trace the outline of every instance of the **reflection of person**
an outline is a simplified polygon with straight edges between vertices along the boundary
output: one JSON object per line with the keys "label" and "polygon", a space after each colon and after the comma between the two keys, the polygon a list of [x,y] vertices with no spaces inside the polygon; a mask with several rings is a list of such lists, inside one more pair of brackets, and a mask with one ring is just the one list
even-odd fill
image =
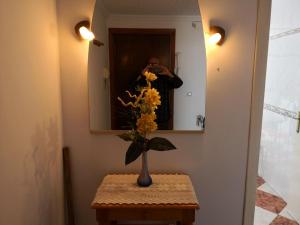
{"label": "reflection of person", "polygon": [[[169,121],[171,116],[170,107],[170,90],[181,87],[183,82],[178,76],[173,73],[166,67],[160,64],[159,59],[155,57],[151,57],[148,61],[147,66],[143,69],[142,73],[147,71],[157,74],[158,79],[152,82],[152,86],[158,90],[160,94],[161,98],[161,104],[156,111],[157,119],[158,129],[162,130],[166,130],[170,129],[169,125]],[[145,86],[146,82],[143,76],[139,76],[135,85],[136,86]]]}

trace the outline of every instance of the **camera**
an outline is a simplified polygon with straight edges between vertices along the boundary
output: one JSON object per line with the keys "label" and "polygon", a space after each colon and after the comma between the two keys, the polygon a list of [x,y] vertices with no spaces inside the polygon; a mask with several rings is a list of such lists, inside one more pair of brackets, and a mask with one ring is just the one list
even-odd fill
{"label": "camera", "polygon": [[150,67],[149,70],[149,72],[153,73],[157,75],[161,73],[162,71],[163,70],[159,67],[155,66],[154,67]]}

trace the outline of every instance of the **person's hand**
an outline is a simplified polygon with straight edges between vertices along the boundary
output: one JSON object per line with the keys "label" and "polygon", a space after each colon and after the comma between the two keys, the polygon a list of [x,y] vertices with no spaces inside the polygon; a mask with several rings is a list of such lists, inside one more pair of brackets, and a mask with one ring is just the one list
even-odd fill
{"label": "person's hand", "polygon": [[149,71],[150,66],[148,64],[142,71],[143,76],[144,74],[144,73]]}
{"label": "person's hand", "polygon": [[158,74],[168,76],[170,77],[173,77],[173,75],[169,70],[167,67],[160,65],[161,72]]}

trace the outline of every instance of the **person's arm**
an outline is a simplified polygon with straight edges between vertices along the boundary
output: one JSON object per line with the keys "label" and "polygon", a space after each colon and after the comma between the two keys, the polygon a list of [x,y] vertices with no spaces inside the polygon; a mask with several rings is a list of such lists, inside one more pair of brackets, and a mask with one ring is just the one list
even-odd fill
{"label": "person's arm", "polygon": [[145,79],[144,75],[142,75],[142,73],[136,77],[133,81],[132,83],[131,81],[132,86],[131,84],[129,91],[132,93],[135,93],[136,94],[138,88],[144,87],[147,86],[147,83]]}
{"label": "person's arm", "polygon": [[170,88],[178,88],[182,86],[183,82],[179,76],[175,75],[177,74],[172,73],[168,70],[169,69],[163,66],[161,66],[162,72],[159,74],[164,75],[168,77],[168,82],[170,86]]}
{"label": "person's arm", "polygon": [[172,72],[172,76],[170,76],[168,81],[169,81],[170,86],[173,88],[178,88],[182,86],[183,84],[183,82],[180,77],[173,73]]}

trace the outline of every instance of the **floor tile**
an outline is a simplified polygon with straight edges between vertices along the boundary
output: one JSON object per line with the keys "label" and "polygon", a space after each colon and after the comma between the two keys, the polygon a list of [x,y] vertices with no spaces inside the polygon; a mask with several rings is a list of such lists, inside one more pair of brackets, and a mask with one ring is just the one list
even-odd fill
{"label": "floor tile", "polygon": [[254,221],[254,225],[269,225],[277,216],[277,214],[271,212],[263,209],[259,207],[255,207],[255,214]]}
{"label": "floor tile", "polygon": [[262,177],[258,176],[257,175],[256,181],[256,185],[257,183],[256,187],[259,187],[265,183],[265,181]]}
{"label": "floor tile", "polygon": [[289,214],[288,207],[285,207],[280,213],[279,215],[287,218],[292,220],[296,220],[295,219],[290,213]]}
{"label": "floor tile", "polygon": [[280,196],[279,195],[268,183],[264,183],[264,184],[258,187],[257,190],[260,190],[271,194],[276,196]]}
{"label": "floor tile", "polygon": [[283,209],[286,205],[286,202],[281,198],[271,194],[265,192],[260,190],[257,190],[256,193],[256,206],[260,207],[267,210],[271,211],[271,212],[279,214]]}
{"label": "floor tile", "polygon": [[277,216],[272,222],[270,225],[300,225],[295,221],[291,220],[285,217],[279,216]]}

